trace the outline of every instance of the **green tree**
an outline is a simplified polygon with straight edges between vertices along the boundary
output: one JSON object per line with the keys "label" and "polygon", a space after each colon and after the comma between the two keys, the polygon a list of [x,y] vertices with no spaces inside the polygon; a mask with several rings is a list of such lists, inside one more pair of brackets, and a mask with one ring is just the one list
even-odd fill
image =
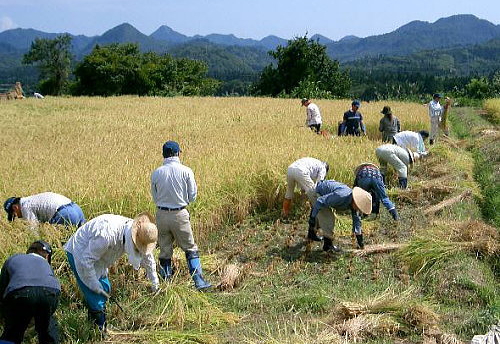
{"label": "green tree", "polygon": [[206,77],[208,67],[204,62],[181,58],[177,59],[169,55],[159,55],[153,52],[141,53],[137,44],[113,44],[106,46],[96,46],[90,54],[86,56],[82,62],[77,65],[74,73],[77,78],[73,93],[84,95],[99,95],[106,96],[127,94],[172,96],[177,95],[213,95],[219,86],[217,81]]}
{"label": "green tree", "polygon": [[468,96],[475,99],[485,99],[491,96],[491,92],[489,82],[487,78],[486,77],[483,77],[479,78],[473,78],[466,86],[466,91]]}
{"label": "green tree", "polygon": [[[288,46],[278,46],[275,51],[268,52],[276,61],[276,65],[268,65],[263,71],[259,79],[253,86],[253,94],[275,96],[279,94],[289,95],[287,96],[312,97],[318,94],[328,98],[341,97],[346,97],[349,91],[351,82],[348,73],[340,70],[338,61],[329,58],[326,50],[326,46],[322,45],[315,41],[304,36],[305,37],[298,37],[288,41]],[[299,94],[303,92],[312,94]]]}
{"label": "green tree", "polygon": [[42,80],[40,84],[40,91],[47,94],[58,95],[63,93],[68,83],[68,78],[70,73],[72,56],[71,53],[71,43],[72,37],[68,34],[64,34],[53,39],[37,39],[33,42],[29,51],[23,57],[23,64],[33,64],[37,65],[40,71],[40,77]]}

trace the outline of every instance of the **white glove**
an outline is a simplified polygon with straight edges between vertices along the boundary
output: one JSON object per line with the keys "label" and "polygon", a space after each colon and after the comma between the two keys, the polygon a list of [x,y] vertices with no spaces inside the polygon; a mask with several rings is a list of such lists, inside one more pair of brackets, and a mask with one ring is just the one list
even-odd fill
{"label": "white glove", "polygon": [[151,292],[154,294],[155,294],[160,291],[159,285],[157,284],[153,284],[150,288]]}

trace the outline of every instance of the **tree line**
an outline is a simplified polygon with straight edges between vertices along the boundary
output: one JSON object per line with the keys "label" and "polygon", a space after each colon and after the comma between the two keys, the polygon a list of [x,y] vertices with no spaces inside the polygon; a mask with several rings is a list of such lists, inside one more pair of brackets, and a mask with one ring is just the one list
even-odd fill
{"label": "tree line", "polygon": [[251,70],[243,68],[240,75],[229,69],[219,68],[215,74],[213,69],[222,63],[225,56],[218,51],[216,63],[208,63],[202,60],[185,58],[153,52],[141,52],[138,45],[130,43],[95,46],[92,52],[76,63],[71,55],[71,36],[66,34],[52,39],[36,39],[23,57],[23,63],[38,67],[40,81],[37,89],[44,94],[59,95],[64,94],[98,96],[129,95],[152,96],[200,96],[232,94],[243,95],[301,98],[305,97],[329,99],[353,97],[365,100],[408,99],[416,100],[437,92],[444,92],[455,96],[480,99],[500,95],[500,72],[484,76],[459,76],[433,75],[422,71],[410,72],[402,70],[391,71],[381,57],[377,63],[385,67],[368,71],[353,64],[348,68],[341,68],[339,62],[328,57],[326,46],[306,36],[291,38],[286,46],[280,46],[268,53],[272,60],[261,72],[253,74]]}

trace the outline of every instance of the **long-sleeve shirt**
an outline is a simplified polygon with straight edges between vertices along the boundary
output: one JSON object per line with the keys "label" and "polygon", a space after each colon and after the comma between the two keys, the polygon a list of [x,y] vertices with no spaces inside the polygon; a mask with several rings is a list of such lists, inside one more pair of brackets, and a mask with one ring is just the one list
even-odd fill
{"label": "long-sleeve shirt", "polygon": [[424,142],[422,137],[419,133],[411,131],[403,131],[398,133],[393,137],[397,145],[401,147],[411,149],[409,150],[415,151],[421,154],[426,152]]}
{"label": "long-sleeve shirt", "polygon": [[443,112],[443,108],[439,102],[435,100],[432,100],[429,104],[428,108],[429,110],[429,115],[431,118],[434,117],[439,117],[441,116]]}
{"label": "long-sleeve shirt", "polygon": [[11,292],[26,287],[46,287],[61,291],[60,284],[47,260],[34,252],[29,254],[17,254],[10,257],[6,260],[1,270],[0,279],[0,298],[4,298]]}
{"label": "long-sleeve shirt", "polygon": [[352,189],[342,183],[332,180],[319,181],[316,187],[316,191],[319,196],[316,201],[311,212],[311,217],[316,217],[319,211],[323,208],[332,208],[339,211],[351,210],[352,224],[353,233],[361,234],[361,218],[358,213],[352,206]]}
{"label": "long-sleeve shirt", "polygon": [[391,142],[393,137],[396,133],[400,132],[400,122],[398,118],[394,116],[391,117],[385,116],[380,120],[379,129],[379,131],[382,132],[382,141],[385,142]]}
{"label": "long-sleeve shirt", "polygon": [[322,120],[319,108],[316,104],[312,103],[310,103],[306,108],[306,126],[308,126],[316,124],[321,124]]}
{"label": "long-sleeve shirt", "polygon": [[[112,265],[126,252],[129,256],[129,261],[131,261],[130,257],[139,254],[132,249],[128,249],[131,238],[132,219],[118,215],[110,214],[103,214],[87,222],[77,230],[64,246],[65,250],[74,256],[76,270],[80,278],[88,288],[97,293],[102,289],[99,279],[100,278],[108,275],[108,268]],[[160,283],[156,271],[156,263],[153,254],[149,254],[141,256],[140,266],[144,267],[146,271],[148,279],[156,286]]]}
{"label": "long-sleeve shirt", "polygon": [[315,158],[309,157],[305,157],[297,160],[292,163],[289,168],[299,169],[297,170],[303,171],[310,176],[311,179],[315,182],[322,180],[326,177],[327,172],[325,162],[322,161]]}
{"label": "long-sleeve shirt", "polygon": [[72,201],[68,198],[59,194],[51,192],[45,192],[43,193],[37,194],[30,196],[21,198],[20,202],[22,218],[28,221],[33,225],[36,225],[40,222],[49,222],[55,214],[58,208],[64,205],[70,204]]}
{"label": "long-sleeve shirt", "polygon": [[190,203],[195,201],[197,194],[197,186],[193,171],[188,167],[180,163],[179,157],[169,157],[164,160],[164,164],[158,168],[152,173],[151,180],[151,192],[154,203],[159,207],[176,208],[185,207]]}

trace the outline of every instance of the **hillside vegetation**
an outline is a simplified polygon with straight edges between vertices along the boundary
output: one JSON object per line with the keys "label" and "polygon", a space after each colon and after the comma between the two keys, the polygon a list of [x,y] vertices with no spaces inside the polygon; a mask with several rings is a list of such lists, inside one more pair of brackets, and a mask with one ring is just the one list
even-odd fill
{"label": "hillside vegetation", "polygon": [[[474,179],[474,155],[466,149],[476,141],[453,138],[442,139],[431,150],[430,156],[410,170],[408,190],[395,189],[396,176],[388,176],[390,197],[395,201],[403,221],[395,224],[384,209],[379,220],[362,222],[368,248],[381,244],[395,244],[395,252],[369,255],[351,249],[350,216],[338,214],[334,240],[347,252],[339,256],[324,255],[319,245],[305,243],[307,204],[298,194],[292,218],[285,224],[278,218],[284,191],[286,167],[298,157],[313,156],[331,163],[328,177],[352,185],[354,167],[364,161],[375,161],[374,150],[380,143],[378,129],[381,108],[388,104],[400,119],[404,130],[417,130],[429,127],[425,105],[399,102],[365,103],[361,108],[368,130],[368,137],[322,137],[304,127],[305,113],[298,100],[257,98],[148,98],[144,97],[76,98],[48,98],[41,101],[29,100],[2,102],[0,168],[2,179],[0,197],[23,196],[49,190],[66,195],[81,205],[88,218],[110,212],[132,217],[143,210],[155,211],[149,192],[149,173],[162,163],[161,146],[167,138],[179,141],[183,150],[181,160],[193,169],[199,186],[199,199],[189,207],[208,280],[219,286],[213,293],[201,294],[192,287],[181,251],[173,258],[179,270],[172,283],[163,283],[161,293],[149,295],[143,271],[134,272],[124,258],[109,272],[114,294],[124,312],[111,302],[107,308],[112,329],[106,342],[115,343],[384,343],[459,343],[485,331],[500,319],[498,230],[482,222],[476,200],[484,197]],[[0,259],[25,250],[30,241],[41,236],[55,245],[54,268],[63,285],[62,301],[57,313],[66,344],[99,341],[89,321],[61,247],[74,230],[45,225],[35,234],[20,221],[8,223],[3,215],[0,220]],[[332,133],[351,101],[318,101],[326,128]],[[471,126],[453,109],[453,129]],[[434,211],[441,202],[460,195],[461,201]],[[477,125],[495,126],[482,119]]]}

